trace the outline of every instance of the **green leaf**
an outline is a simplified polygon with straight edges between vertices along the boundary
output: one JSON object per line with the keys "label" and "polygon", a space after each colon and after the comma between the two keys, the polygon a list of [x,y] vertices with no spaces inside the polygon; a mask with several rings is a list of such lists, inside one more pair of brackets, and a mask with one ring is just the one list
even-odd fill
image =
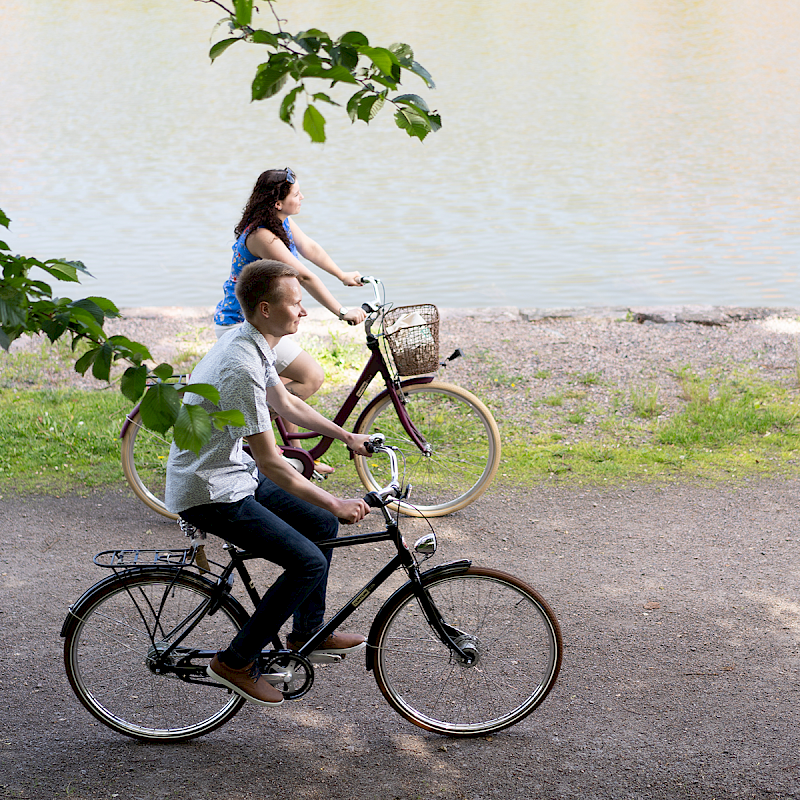
{"label": "green leaf", "polygon": [[313,106],[309,105],[304,113],[303,126],[304,130],[309,136],[313,142],[324,142],[326,138],[324,129],[325,123],[325,119],[318,109]]}
{"label": "green leaf", "polygon": [[332,99],[325,93],[320,92],[313,95],[313,100],[325,102],[334,106],[339,106],[340,104],[336,102]]}
{"label": "green leaf", "polygon": [[276,47],[278,45],[279,41],[278,37],[272,33],[262,29],[258,29],[253,31],[248,39],[254,43]]}
{"label": "green leaf", "polygon": [[0,210],[0,225],[8,229],[10,224],[10,219],[1,208]]}
{"label": "green leaf", "polygon": [[286,94],[282,101],[279,114],[282,121],[291,125],[297,96],[306,87],[301,83]]}
{"label": "green leaf", "polygon": [[173,368],[170,364],[163,362],[152,369],[152,373],[158,378],[163,381],[165,381],[172,377],[174,373]]}
{"label": "green leaf", "polygon": [[82,272],[87,275],[91,275],[82,263],[56,259],[52,259],[37,265],[57,279],[62,281],[79,283],[80,281],[77,273]]}
{"label": "green leaf", "polygon": [[429,72],[418,63],[415,60],[410,66],[402,65],[405,68],[422,78],[429,89],[434,89],[435,85]]}
{"label": "green leaf", "polygon": [[391,76],[393,66],[398,63],[396,57],[388,49],[379,47],[375,48],[369,47],[365,47],[360,49],[384,75]]}
{"label": "green leaf", "polygon": [[215,427],[220,430],[224,429],[228,425],[235,427],[243,427],[245,424],[245,418],[241,411],[235,410],[219,411],[211,412],[209,415]]}
{"label": "green leaf", "polygon": [[331,48],[330,54],[332,63],[336,66],[341,66],[352,72],[357,67],[359,59],[359,54],[356,48],[347,44],[341,44]]}
{"label": "green leaf", "polygon": [[431,130],[431,126],[426,117],[411,108],[400,108],[395,114],[395,120],[398,127],[405,130],[409,136],[418,138],[422,141]]}
{"label": "green leaf", "polygon": [[149,387],[142,400],[140,407],[140,413],[145,426],[162,434],[167,432],[174,424],[180,411],[181,405],[179,396],[174,385],[165,383],[158,383]]}
{"label": "green leaf", "polygon": [[408,44],[402,43],[394,43],[388,48],[396,57],[398,61],[402,66],[409,67],[413,61],[414,56],[412,48]]}
{"label": "green leaf", "polygon": [[[19,325],[24,325],[27,317],[25,305],[20,306],[19,302],[13,302],[4,298],[0,298],[0,324],[4,327],[11,327]],[[17,294],[18,301],[25,302],[26,297],[23,294]]]}
{"label": "green leaf", "polygon": [[182,386],[178,389],[178,393],[182,395],[188,392],[201,396],[215,405],[219,405],[219,392],[216,387],[210,384],[199,383]]}
{"label": "green leaf", "polygon": [[13,339],[8,336],[4,330],[0,329],[0,346],[6,351],[8,351]]}
{"label": "green leaf", "polygon": [[69,308],[77,309],[81,309],[89,313],[96,323],[102,325],[106,316],[103,309],[97,304],[93,298],[85,298],[69,302]]}
{"label": "green leaf", "polygon": [[62,316],[59,317],[42,321],[42,329],[48,337],[50,342],[54,342],[61,337],[67,328],[67,320]]}
{"label": "green leaf", "polygon": [[322,78],[331,80],[332,84],[338,82],[354,84],[358,83],[358,81],[349,69],[343,65],[336,65],[329,69],[323,71]]}
{"label": "green leaf", "polygon": [[365,88],[352,95],[347,104],[346,108],[352,122],[356,122],[360,102],[367,92]]}
{"label": "green leaf", "polygon": [[145,391],[148,368],[144,365],[132,366],[126,369],[121,378],[121,383],[120,387],[123,395],[132,402],[136,403]]}
{"label": "green leaf", "polygon": [[361,31],[348,31],[339,38],[338,42],[353,45],[360,48],[363,47],[367,47],[369,44],[368,38]]}
{"label": "green leaf", "polygon": [[0,241],[0,250],[10,251],[10,248],[7,243],[1,240]]}
{"label": "green leaf", "polygon": [[283,87],[287,80],[286,70],[278,70],[271,68],[266,65],[264,69],[257,72],[252,84],[251,91],[252,101],[259,100],[271,97],[277,94]]}
{"label": "green leaf", "polygon": [[414,94],[403,94],[405,95],[400,95],[392,99],[392,103],[400,103],[413,105],[425,113],[429,112],[429,108],[425,100],[418,95]]}
{"label": "green leaf", "polygon": [[113,358],[113,348],[107,341],[97,350],[97,355],[92,364],[92,374],[97,380],[109,381],[110,377],[110,370]]}
{"label": "green leaf", "polygon": [[218,57],[232,45],[241,40],[240,36],[233,38],[229,38],[216,43],[212,46],[209,52],[209,56],[212,63]]}
{"label": "green leaf", "polygon": [[86,353],[77,360],[74,367],[75,371],[82,375],[84,375],[88,369],[93,363],[99,352],[100,348],[98,347],[87,351]]}
{"label": "green leaf", "polygon": [[365,97],[359,105],[357,114],[358,118],[364,121],[368,124],[378,113],[385,103],[385,94],[379,94]]}
{"label": "green leaf", "polygon": [[239,27],[244,27],[249,25],[252,18],[253,4],[253,0],[233,0],[233,4],[235,13],[235,24]]}
{"label": "green leaf", "polygon": [[211,439],[211,423],[207,411],[200,406],[194,405],[183,405],[180,409],[174,427],[174,441],[177,447],[186,450],[191,450],[198,454],[204,444]]}
{"label": "green leaf", "polygon": [[133,359],[140,363],[142,360],[151,358],[150,352],[144,344],[131,340],[126,337],[120,335],[110,336],[108,340],[124,357]]}

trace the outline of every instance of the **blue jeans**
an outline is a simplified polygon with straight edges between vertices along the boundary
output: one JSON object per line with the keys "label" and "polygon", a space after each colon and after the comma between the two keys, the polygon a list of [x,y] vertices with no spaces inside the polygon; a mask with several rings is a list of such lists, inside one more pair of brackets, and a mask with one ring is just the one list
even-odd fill
{"label": "blue jeans", "polygon": [[292,639],[304,641],[323,626],[328,572],[332,553],[330,549],[323,551],[314,543],[330,540],[337,536],[339,523],[334,515],[291,495],[261,475],[255,495],[233,503],[219,503],[196,506],[179,513],[187,522],[284,568],[284,572],[267,591],[249,621],[233,640],[223,659],[231,667],[240,667],[253,661],[289,617],[293,615]]}

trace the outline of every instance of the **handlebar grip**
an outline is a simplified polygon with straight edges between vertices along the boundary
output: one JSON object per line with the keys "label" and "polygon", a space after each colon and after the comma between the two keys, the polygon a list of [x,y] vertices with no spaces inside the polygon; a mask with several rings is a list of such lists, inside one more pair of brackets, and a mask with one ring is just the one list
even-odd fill
{"label": "handlebar grip", "polygon": [[382,500],[381,500],[375,492],[368,492],[363,498],[367,505],[373,508],[381,508],[384,504]]}

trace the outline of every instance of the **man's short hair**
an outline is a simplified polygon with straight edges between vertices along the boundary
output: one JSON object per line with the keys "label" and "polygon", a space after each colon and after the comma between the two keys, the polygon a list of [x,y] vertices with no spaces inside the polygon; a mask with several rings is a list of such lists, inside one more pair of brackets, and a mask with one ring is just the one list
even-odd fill
{"label": "man's short hair", "polygon": [[267,259],[260,259],[245,265],[236,282],[235,293],[246,319],[251,320],[255,315],[256,310],[261,302],[277,302],[281,296],[281,283],[278,279],[284,277],[299,278],[299,272],[292,266],[279,261]]}

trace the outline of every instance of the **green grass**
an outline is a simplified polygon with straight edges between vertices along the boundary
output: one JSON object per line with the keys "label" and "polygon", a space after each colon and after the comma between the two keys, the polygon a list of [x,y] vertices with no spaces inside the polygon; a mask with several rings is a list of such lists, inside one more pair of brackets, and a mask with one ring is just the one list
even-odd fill
{"label": "green grass", "polygon": [[[681,400],[662,398],[659,388],[653,381],[606,391],[605,406],[582,389],[597,386],[594,372],[577,377],[578,388],[561,388],[537,401],[531,401],[527,418],[515,410],[528,391],[509,395],[509,384],[492,386],[493,379],[478,393],[493,410],[501,429],[503,456],[495,485],[526,486],[553,479],[599,484],[649,480],[702,479],[728,481],[760,476],[797,475],[800,468],[800,395],[793,379],[773,380],[733,368],[696,375],[689,367],[673,372]],[[0,355],[0,493],[54,493],[125,484],[120,465],[119,431],[130,405],[115,387],[104,390],[61,390],[48,388],[72,363],[68,347],[54,351],[45,349],[30,354]],[[363,346],[335,341],[329,349],[320,341],[305,344],[322,362],[327,374],[326,384],[311,403],[327,416],[337,407],[365,358]],[[325,459],[342,467],[336,480],[355,478],[345,450],[337,444]],[[325,484],[333,490],[335,480]]]}
{"label": "green grass", "polygon": [[618,416],[622,404],[617,397],[611,407],[616,410],[589,440],[569,441],[584,415],[581,409],[565,414],[563,429],[534,434],[510,420],[501,421],[503,456],[499,477],[509,484],[528,485],[549,477],[567,476],[580,483],[596,483],[687,478],[731,481],[747,477],[797,474],[800,466],[800,397],[794,388],[743,374],[726,377],[717,374],[702,379],[687,371],[675,375],[681,383],[683,406],[669,418],[661,418],[663,410],[655,386],[631,388],[629,414]]}
{"label": "green grass", "polygon": [[0,491],[14,490],[21,493],[70,491],[80,488],[116,484],[122,481],[119,432],[131,404],[115,389],[100,391],[54,390],[19,390],[1,389],[0,397]]}

